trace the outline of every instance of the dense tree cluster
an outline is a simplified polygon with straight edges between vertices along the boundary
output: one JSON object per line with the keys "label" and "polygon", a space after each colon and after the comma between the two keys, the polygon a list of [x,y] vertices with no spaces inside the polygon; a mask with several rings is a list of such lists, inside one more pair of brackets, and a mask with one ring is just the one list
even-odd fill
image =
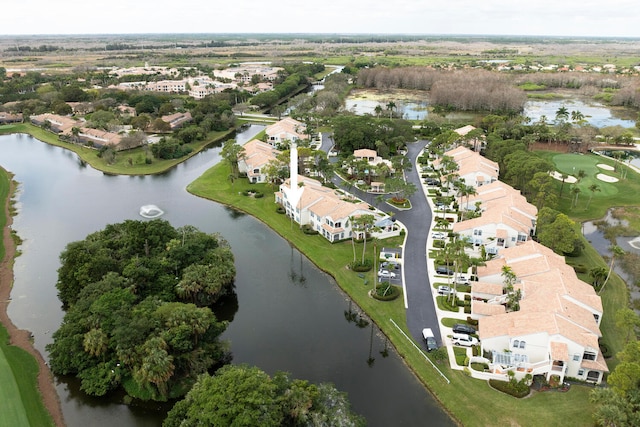
{"label": "dense tree cluster", "polygon": [[221,297],[231,292],[235,276],[233,257],[229,247],[221,237],[207,234],[189,226],[176,229],[163,220],[141,221],[128,220],[122,223],[109,225],[103,230],[91,234],[84,240],[70,243],[62,253],[57,286],[66,313],[61,326],[53,335],[54,342],[47,346],[53,371],[58,374],[75,375],[81,379],[81,389],[91,395],[100,396],[122,386],[130,396],[144,399],[165,400],[183,395],[200,375],[228,357],[226,346],[217,339],[227,326],[224,322],[219,322],[209,307]]}
{"label": "dense tree cluster", "polygon": [[485,70],[461,71],[441,73],[440,77],[433,83],[429,96],[430,103],[435,106],[439,106],[460,111],[475,111],[496,112],[506,114],[518,113],[522,111],[527,98],[525,92],[513,86],[512,81],[506,76]]}
{"label": "dense tree cluster", "polygon": [[162,425],[166,427],[215,426],[219,427],[232,426],[239,427],[268,426],[329,426],[356,427],[365,425],[365,419],[352,412],[346,396],[329,384],[314,385],[302,380],[291,379],[287,374],[280,372],[271,377],[256,367],[226,365],[217,371],[214,376],[202,375],[184,399],[176,404]]}
{"label": "dense tree cluster", "polygon": [[635,334],[640,323],[640,319],[632,309],[624,308],[616,311],[616,326],[628,332],[627,337],[634,337],[628,341],[623,351],[617,354],[619,363],[607,379],[608,387],[598,387],[591,392],[590,399],[595,406],[594,419],[597,426],[635,426],[640,425],[640,342],[635,339]]}
{"label": "dense tree cluster", "polygon": [[370,116],[360,116],[343,115],[335,117],[332,121],[334,132],[334,139],[336,146],[341,156],[346,157],[353,154],[353,150],[364,149],[381,150],[393,156],[406,145],[406,142],[414,139],[411,122],[400,119],[381,119]]}
{"label": "dense tree cluster", "polygon": [[468,111],[482,111],[508,113],[516,113],[523,110],[526,97],[524,91],[515,87],[512,80],[507,76],[484,70],[443,71],[425,67],[400,67],[396,68],[377,67],[358,71],[358,85],[365,87],[372,87],[383,90],[396,88],[429,91],[429,101],[432,106],[441,108]]}

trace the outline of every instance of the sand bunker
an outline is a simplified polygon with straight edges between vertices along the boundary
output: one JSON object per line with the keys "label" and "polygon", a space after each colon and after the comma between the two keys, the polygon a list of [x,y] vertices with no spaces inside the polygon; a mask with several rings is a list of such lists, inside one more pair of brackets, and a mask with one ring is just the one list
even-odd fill
{"label": "sand bunker", "polygon": [[597,173],[596,178],[602,181],[610,183],[614,183],[619,181],[618,178],[613,177],[608,175],[602,174],[598,174]]}
{"label": "sand bunker", "polygon": [[615,168],[611,166],[606,164],[597,164],[596,166],[599,168],[606,170],[613,171],[614,169]]}
{"label": "sand bunker", "polygon": [[[567,179],[566,177],[564,181],[566,183],[567,183],[571,184],[577,182],[577,180],[574,176],[568,175]],[[556,179],[562,181],[562,175],[560,172],[554,171],[549,173],[551,174],[551,176]]]}

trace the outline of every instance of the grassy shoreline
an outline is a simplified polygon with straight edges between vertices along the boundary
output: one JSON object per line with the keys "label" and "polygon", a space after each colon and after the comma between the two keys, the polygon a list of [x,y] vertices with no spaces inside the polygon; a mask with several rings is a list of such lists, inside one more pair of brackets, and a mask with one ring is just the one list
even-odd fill
{"label": "grassy shoreline", "polygon": [[20,133],[28,134],[35,138],[48,144],[64,148],[76,153],[81,159],[95,169],[108,174],[123,175],[148,175],[164,173],[180,163],[197,154],[209,146],[223,141],[234,133],[236,129],[220,132],[211,132],[204,141],[199,141],[185,145],[193,150],[189,155],[178,159],[162,160],[154,159],[150,165],[146,163],[147,152],[144,147],[118,152],[116,156],[116,160],[113,164],[109,164],[103,159],[98,156],[98,150],[84,146],[61,141],[58,136],[29,123],[5,125],[0,126],[0,135]]}
{"label": "grassy shoreline", "polygon": [[[53,420],[44,405],[43,399],[38,387],[38,374],[39,370],[38,363],[34,357],[26,351],[9,343],[9,334],[4,325],[0,324],[0,426],[15,426],[27,425],[38,426],[54,426]],[[10,191],[11,175],[0,166],[0,207],[0,230],[4,230],[8,220],[6,207],[11,196]],[[0,260],[4,260],[6,253],[3,239],[0,239]]]}

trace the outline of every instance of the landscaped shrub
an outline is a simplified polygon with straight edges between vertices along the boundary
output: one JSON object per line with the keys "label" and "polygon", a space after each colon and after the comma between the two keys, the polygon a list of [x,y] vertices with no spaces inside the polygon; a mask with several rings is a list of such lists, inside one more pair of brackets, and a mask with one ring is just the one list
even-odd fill
{"label": "landscaped shrub", "polygon": [[588,272],[589,270],[586,265],[580,264],[574,264],[576,265],[572,265],[572,266],[574,270],[577,274],[584,274]]}
{"label": "landscaped shrub", "polygon": [[305,224],[302,226],[302,230],[304,234],[311,235],[315,235],[319,234],[319,232],[313,228],[310,224]]}
{"label": "landscaped shrub", "polygon": [[363,263],[361,260],[355,261],[350,264],[350,268],[354,271],[359,272],[365,272],[370,271],[373,267],[372,262],[370,259],[366,259]]}
{"label": "landscaped shrub", "polygon": [[281,206],[277,206],[276,211],[277,213],[281,214],[285,214],[286,212],[285,208]]}
{"label": "landscaped shrub", "polygon": [[480,347],[477,345],[473,346],[472,347],[472,354],[473,356],[477,356],[479,355]]}
{"label": "landscaped shrub", "polygon": [[522,398],[528,395],[530,391],[529,386],[525,383],[525,379],[516,382],[514,378],[509,381],[503,381],[494,379],[490,379],[489,382],[490,386],[495,389],[502,392],[518,398]]}
{"label": "landscaped shrub", "polygon": [[469,325],[473,326],[477,326],[478,324],[478,320],[474,319],[472,319],[469,315],[466,320]]}
{"label": "landscaped shrub", "polygon": [[607,358],[611,358],[613,355],[609,347],[606,343],[601,342],[600,344],[599,342],[599,346],[604,358],[607,359]]}
{"label": "landscaped shrub", "polygon": [[464,313],[467,314],[471,314],[471,306],[464,306]]}
{"label": "landscaped shrub", "polygon": [[383,283],[378,285],[377,284],[375,292],[372,295],[374,299],[382,301],[389,301],[394,300],[399,297],[401,293],[399,288],[394,286],[389,285],[387,281]]}
{"label": "landscaped shrub", "polygon": [[471,296],[470,294],[466,294],[465,296],[464,294],[464,300],[470,302],[471,300]]}
{"label": "landscaped shrub", "polygon": [[471,363],[470,368],[476,371],[484,372],[484,371],[489,369],[489,367],[487,364],[479,363]]}
{"label": "landscaped shrub", "polygon": [[264,196],[265,195],[261,192],[257,191],[255,191],[253,195],[254,198],[263,198]]}

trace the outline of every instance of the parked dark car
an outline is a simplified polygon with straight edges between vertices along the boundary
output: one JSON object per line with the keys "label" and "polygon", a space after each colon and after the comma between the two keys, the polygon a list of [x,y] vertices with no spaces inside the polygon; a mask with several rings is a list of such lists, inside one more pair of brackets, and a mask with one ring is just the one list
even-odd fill
{"label": "parked dark car", "polygon": [[436,269],[436,273],[442,275],[453,275],[454,273],[454,271],[445,266],[438,266]]}
{"label": "parked dark car", "polygon": [[471,335],[476,333],[476,329],[469,325],[465,324],[454,324],[453,328],[453,332],[455,333],[459,333]]}

